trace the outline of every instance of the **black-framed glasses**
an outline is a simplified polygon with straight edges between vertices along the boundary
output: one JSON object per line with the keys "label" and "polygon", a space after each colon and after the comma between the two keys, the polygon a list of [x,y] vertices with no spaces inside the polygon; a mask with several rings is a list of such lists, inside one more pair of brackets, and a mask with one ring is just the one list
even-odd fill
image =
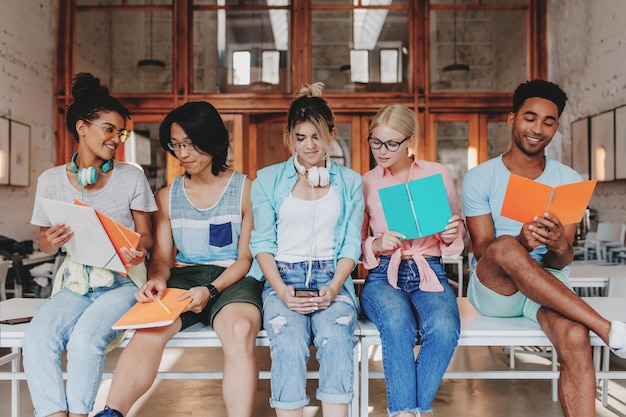
{"label": "black-framed glasses", "polygon": [[191,142],[184,142],[176,143],[168,142],[167,145],[168,149],[173,152],[177,153],[184,149],[188,151],[195,150],[197,150],[196,146]]}
{"label": "black-framed glasses", "polygon": [[83,120],[88,124],[93,125],[105,131],[108,140],[116,136],[117,136],[123,144],[130,136],[130,131],[126,129],[121,129],[116,131],[112,126],[101,125],[89,120]]}
{"label": "black-framed glasses", "polygon": [[408,140],[411,137],[406,137],[401,141],[397,141],[391,140],[384,142],[377,138],[372,138],[374,137],[369,136],[368,141],[371,148],[377,150],[384,146],[388,151],[392,152],[396,152],[404,142]]}

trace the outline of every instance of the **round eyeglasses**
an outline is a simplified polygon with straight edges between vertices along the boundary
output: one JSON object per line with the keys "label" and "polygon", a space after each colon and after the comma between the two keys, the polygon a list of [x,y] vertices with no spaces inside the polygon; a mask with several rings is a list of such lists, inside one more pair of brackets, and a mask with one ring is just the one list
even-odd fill
{"label": "round eyeglasses", "polygon": [[369,144],[371,148],[377,150],[384,146],[388,151],[392,152],[396,152],[404,142],[408,140],[411,137],[406,137],[401,141],[397,141],[391,140],[384,142],[377,138],[370,137],[368,139]]}
{"label": "round eyeglasses", "polygon": [[93,125],[105,131],[107,139],[111,139],[115,136],[117,136],[123,144],[130,136],[130,131],[126,129],[121,129],[116,131],[114,127],[109,125],[101,125],[93,122],[89,120],[84,120],[84,122],[88,124]]}

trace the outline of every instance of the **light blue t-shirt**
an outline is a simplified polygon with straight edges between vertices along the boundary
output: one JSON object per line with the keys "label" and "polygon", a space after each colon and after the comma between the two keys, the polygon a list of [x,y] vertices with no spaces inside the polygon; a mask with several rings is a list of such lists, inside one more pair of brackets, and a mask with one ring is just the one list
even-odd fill
{"label": "light blue t-shirt", "polygon": [[[468,171],[464,178],[462,188],[464,215],[470,217],[491,214],[494,225],[495,236],[508,235],[515,236],[519,235],[523,223],[504,217],[500,215],[506,190],[510,176],[510,172],[502,161],[502,154]],[[558,162],[546,157],[546,165],[542,174],[535,181],[554,186],[582,181],[582,179],[576,171]],[[541,261],[547,252],[545,245],[541,245],[530,254],[532,258]]]}

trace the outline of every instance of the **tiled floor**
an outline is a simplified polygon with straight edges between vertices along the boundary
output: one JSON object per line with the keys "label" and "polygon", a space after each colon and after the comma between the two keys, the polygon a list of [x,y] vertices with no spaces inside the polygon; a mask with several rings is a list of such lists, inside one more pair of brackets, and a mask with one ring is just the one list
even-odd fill
{"label": "tiled floor", "polygon": [[[549,381],[533,380],[444,380],[433,405],[435,416],[462,417],[499,417],[536,416],[547,417],[563,415],[558,402],[553,402],[551,398],[551,385]],[[136,404],[127,417],[161,416],[176,417],[222,417],[226,416],[221,394],[221,382],[201,380],[162,380],[156,382],[148,393]],[[220,369],[222,354],[220,349],[168,348],[161,364],[162,369],[190,370],[197,369]],[[508,354],[500,348],[472,347],[457,348],[450,370],[476,369],[482,366],[497,367],[504,369],[508,366]],[[626,417],[626,381],[611,382],[609,390],[609,407],[605,408],[597,401],[597,417]],[[370,381],[370,417],[385,417],[386,397],[383,380]],[[255,417],[275,416],[268,404],[269,390],[269,380],[260,381],[256,400]],[[535,354],[516,354],[516,366],[535,369],[547,366],[547,360]],[[9,416],[10,382],[0,380],[0,417]],[[312,399],[311,404],[305,410],[304,417],[321,417],[319,403],[313,398],[317,382],[312,380],[308,385],[308,392]],[[32,416],[32,408],[25,383],[22,383],[21,417]],[[102,383],[96,403],[97,411],[103,407],[110,380]],[[268,348],[258,348],[261,369],[268,370],[270,365]],[[371,368],[380,370],[380,351],[370,351]],[[110,353],[106,361],[106,370],[112,370],[120,350]],[[626,369],[626,361],[613,359],[612,368]]]}

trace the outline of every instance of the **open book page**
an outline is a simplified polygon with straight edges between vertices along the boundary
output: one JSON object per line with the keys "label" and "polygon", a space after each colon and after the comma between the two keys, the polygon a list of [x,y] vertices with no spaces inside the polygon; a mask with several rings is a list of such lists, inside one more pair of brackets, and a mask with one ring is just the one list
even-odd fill
{"label": "open book page", "polygon": [[65,249],[76,262],[91,266],[105,268],[126,275],[127,269],[93,208],[54,200],[39,198],[40,203],[52,224],[65,223],[72,229],[74,235],[65,246]]}
{"label": "open book page", "polygon": [[501,212],[502,216],[524,223],[532,222],[535,216],[542,217],[546,211],[556,216],[562,224],[571,224],[580,222],[588,205],[597,181],[591,180],[556,186],[548,185],[511,173]]}
{"label": "open book page", "polygon": [[[117,222],[99,211],[94,209],[95,212],[103,226],[115,248],[118,255],[121,260],[125,259],[121,248],[132,248],[136,249],[139,243],[140,238],[140,234]],[[76,199],[73,203],[89,207],[84,203]]]}
{"label": "open book page", "polygon": [[187,306],[192,300],[190,297],[180,301],[175,299],[186,292],[186,290],[174,288],[167,288],[161,300],[167,307],[170,311],[169,313],[157,302],[138,302],[119,319],[112,327],[112,329],[129,329],[148,328],[165,326],[171,324],[180,316]]}
{"label": "open book page", "polygon": [[387,224],[389,230],[401,233],[408,239],[420,238],[443,231],[452,215],[451,209],[441,173],[393,186],[379,189],[379,193]]}
{"label": "open book page", "polygon": [[553,213],[558,217],[562,224],[568,224],[579,223],[582,219],[593,193],[597,180],[586,181],[562,185],[556,188],[553,198],[547,210],[548,212]]}

